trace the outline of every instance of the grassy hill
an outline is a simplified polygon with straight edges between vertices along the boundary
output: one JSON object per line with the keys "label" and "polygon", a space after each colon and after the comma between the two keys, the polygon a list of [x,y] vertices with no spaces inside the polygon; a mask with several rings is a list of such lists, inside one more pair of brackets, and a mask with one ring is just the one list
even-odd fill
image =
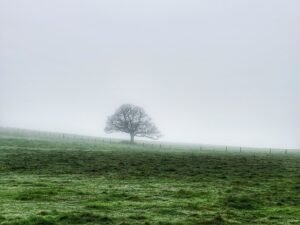
{"label": "grassy hill", "polygon": [[0,134],[0,224],[12,225],[93,224],[201,224],[300,224],[300,154],[274,154],[250,152],[229,151],[205,149],[176,147],[172,148],[162,148],[148,144],[130,145],[89,137],[71,136],[60,134],[45,135],[34,132],[18,132],[1,129]]}

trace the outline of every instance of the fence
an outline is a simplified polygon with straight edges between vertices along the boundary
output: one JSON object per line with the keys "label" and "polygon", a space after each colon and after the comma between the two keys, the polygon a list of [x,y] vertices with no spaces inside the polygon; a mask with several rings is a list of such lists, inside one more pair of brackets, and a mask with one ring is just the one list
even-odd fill
{"label": "fence", "polygon": [[258,148],[229,146],[211,145],[205,145],[169,143],[156,142],[142,141],[137,141],[132,145],[127,141],[121,139],[103,138],[96,137],[90,136],[85,136],[73,134],[59,133],[39,131],[26,130],[22,129],[8,128],[0,128],[0,136],[14,137],[19,138],[25,138],[41,140],[48,140],[60,142],[70,143],[82,145],[84,144],[89,145],[96,147],[102,145],[109,145],[113,144],[122,147],[126,144],[126,148],[139,148],[161,150],[170,150],[174,151],[178,150],[207,151],[211,151],[231,153],[255,153],[255,152],[272,154],[275,153],[289,154],[290,153],[300,153],[300,150],[294,149],[287,149],[265,148]]}

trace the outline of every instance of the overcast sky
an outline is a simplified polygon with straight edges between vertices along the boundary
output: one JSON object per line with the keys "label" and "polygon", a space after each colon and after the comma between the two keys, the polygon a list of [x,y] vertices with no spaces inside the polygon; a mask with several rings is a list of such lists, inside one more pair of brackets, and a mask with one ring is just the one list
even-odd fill
{"label": "overcast sky", "polygon": [[140,105],[147,111],[164,135],[163,141],[170,141],[287,148],[300,148],[300,0],[209,0],[205,1],[193,0],[153,0],[149,1],[137,0],[91,0],[87,1],[69,0],[25,0],[0,0],[0,126],[6,126],[104,136],[104,128],[107,117],[121,104],[128,103]]}

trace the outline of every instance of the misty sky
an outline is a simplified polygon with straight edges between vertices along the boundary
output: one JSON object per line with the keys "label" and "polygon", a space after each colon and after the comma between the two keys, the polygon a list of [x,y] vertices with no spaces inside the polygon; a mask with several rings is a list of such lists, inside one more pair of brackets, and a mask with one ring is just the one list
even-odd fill
{"label": "misty sky", "polygon": [[287,148],[300,148],[300,0],[209,0],[205,1],[193,0],[130,0],[124,1],[80,0],[34,0],[0,0],[0,126],[16,127],[102,136],[106,136],[103,131],[107,117],[121,104],[128,103],[140,105],[148,112],[164,135],[163,141],[170,141]]}

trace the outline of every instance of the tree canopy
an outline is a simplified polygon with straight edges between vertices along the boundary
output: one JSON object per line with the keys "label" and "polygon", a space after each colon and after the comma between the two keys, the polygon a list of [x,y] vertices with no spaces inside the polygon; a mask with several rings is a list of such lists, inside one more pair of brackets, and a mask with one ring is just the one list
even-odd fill
{"label": "tree canopy", "polygon": [[144,137],[152,139],[158,139],[162,136],[156,125],[152,121],[151,117],[149,117],[141,107],[129,104],[124,104],[119,107],[113,115],[108,117],[107,124],[106,122],[105,132],[109,133],[116,132],[122,132],[130,134],[130,142],[133,143],[134,141],[134,137]]}

